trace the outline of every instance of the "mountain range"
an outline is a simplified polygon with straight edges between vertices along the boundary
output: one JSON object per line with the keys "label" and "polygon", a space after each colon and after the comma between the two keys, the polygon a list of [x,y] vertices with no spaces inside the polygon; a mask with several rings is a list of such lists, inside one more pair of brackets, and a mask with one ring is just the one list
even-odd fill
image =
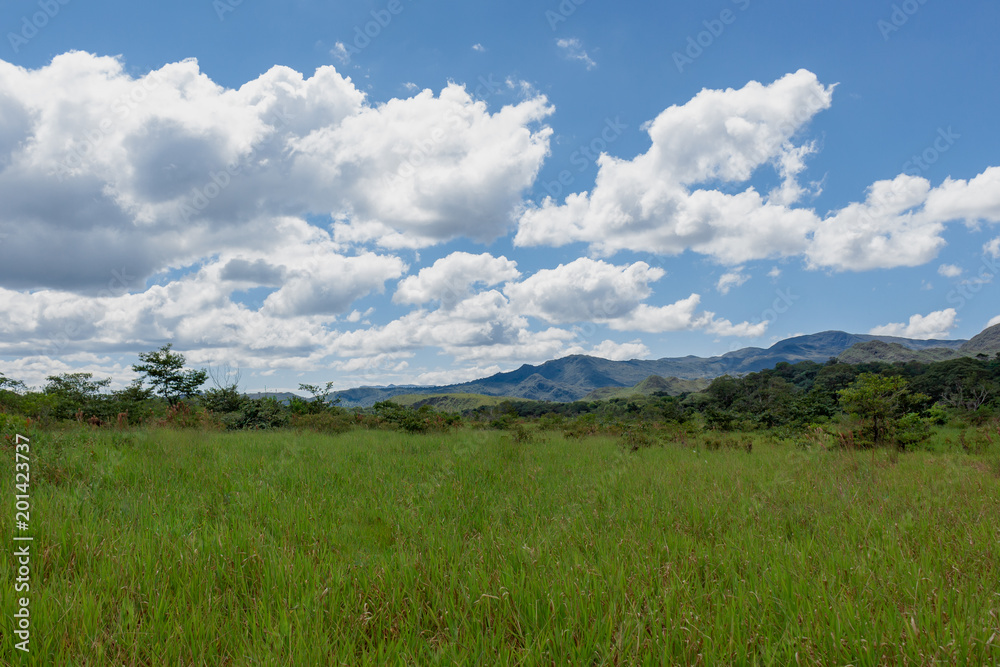
{"label": "mountain range", "polygon": [[[403,394],[475,394],[563,402],[614,394],[616,389],[633,387],[653,375],[667,380],[672,387],[684,386],[682,380],[705,380],[727,374],[739,375],[771,368],[781,362],[796,363],[802,361],[826,362],[831,358],[838,358],[853,348],[849,363],[886,359],[886,346],[898,356],[905,357],[912,353],[914,358],[930,361],[1000,351],[1000,325],[995,325],[970,340],[920,340],[889,336],[854,334],[838,331],[829,331],[782,340],[768,348],[749,347],[709,358],[692,356],[646,360],[615,361],[582,355],[574,355],[536,365],[526,364],[515,370],[464,383],[444,386],[415,386],[359,387],[334,393],[344,407],[364,407]],[[609,390],[589,396],[597,390]]]}

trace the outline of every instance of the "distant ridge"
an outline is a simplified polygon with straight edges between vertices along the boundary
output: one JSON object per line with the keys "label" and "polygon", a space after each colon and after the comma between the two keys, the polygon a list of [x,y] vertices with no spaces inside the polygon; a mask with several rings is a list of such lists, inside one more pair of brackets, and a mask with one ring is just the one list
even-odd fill
{"label": "distant ridge", "polygon": [[[580,400],[599,388],[631,388],[652,376],[685,380],[706,380],[726,374],[745,374],[773,367],[781,362],[796,363],[802,361],[825,362],[840,355],[857,344],[875,341],[897,345],[906,350],[921,351],[938,348],[957,352],[966,344],[975,341],[953,340],[917,340],[897,337],[851,334],[840,331],[826,331],[815,334],[799,336],[780,341],[767,349],[750,347],[709,358],[692,356],[649,360],[614,361],[582,355],[574,355],[536,365],[524,365],[517,369],[466,383],[442,386],[360,387],[335,393],[333,397],[341,399],[341,405],[366,407],[401,394],[471,394],[563,402]],[[992,344],[994,333],[981,339],[982,344]],[[996,338],[1000,338],[1000,327],[995,327]]]}
{"label": "distant ridge", "polygon": [[974,355],[981,353],[990,354],[994,354],[1000,352],[1000,323],[988,328],[962,345],[960,350],[963,354]]}
{"label": "distant ridge", "polygon": [[877,361],[891,363],[916,361],[926,363],[949,360],[963,356],[960,351],[947,348],[930,348],[922,350],[914,350],[897,343],[887,343],[883,341],[875,340],[856,344],[838,356],[839,361],[850,364],[868,363]]}

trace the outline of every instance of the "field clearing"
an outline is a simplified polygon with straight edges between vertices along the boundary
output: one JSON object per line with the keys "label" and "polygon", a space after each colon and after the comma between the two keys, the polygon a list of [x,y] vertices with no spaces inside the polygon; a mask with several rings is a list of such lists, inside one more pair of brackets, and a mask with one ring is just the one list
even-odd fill
{"label": "field clearing", "polygon": [[[171,430],[37,432],[32,439],[32,664],[74,665],[545,664],[595,665],[724,664],[1000,664],[1000,459],[997,454],[846,452],[753,436],[753,447],[709,449],[699,436],[627,453],[610,437],[571,439],[547,431],[520,445],[506,433],[463,429],[443,434],[416,435],[361,430],[333,437],[298,432],[224,433]],[[10,612],[4,612],[1,663],[18,665],[22,656],[12,648]],[[3,567],[2,608],[15,609],[14,567]],[[5,499],[13,498],[13,447],[3,442]],[[0,516],[5,555],[12,552],[13,507]]]}

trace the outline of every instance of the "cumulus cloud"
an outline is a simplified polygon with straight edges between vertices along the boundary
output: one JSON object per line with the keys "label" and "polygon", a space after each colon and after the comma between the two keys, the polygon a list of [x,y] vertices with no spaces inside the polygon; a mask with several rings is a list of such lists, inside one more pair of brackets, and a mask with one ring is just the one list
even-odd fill
{"label": "cumulus cloud", "polygon": [[1000,324],[1000,315],[998,315],[990,320],[987,324],[987,328]]}
{"label": "cumulus cloud", "polygon": [[626,266],[618,266],[586,258],[580,258],[566,265],[539,271],[522,282],[507,285],[504,292],[511,299],[512,307],[521,314],[528,315],[556,324],[579,322],[609,322],[634,311],[652,292],[649,284],[663,277],[666,273],[663,269],[651,267],[643,261]]}
{"label": "cumulus cloud", "polygon": [[450,308],[469,295],[471,286],[477,284],[491,286],[518,278],[521,274],[516,268],[516,263],[503,257],[497,258],[487,253],[476,255],[464,252],[455,252],[437,261],[430,267],[421,269],[417,275],[408,277],[401,281],[393,298],[396,303],[418,305],[437,300],[441,302],[443,307]]}
{"label": "cumulus cloud", "polygon": [[486,49],[481,43],[477,43],[472,46],[472,50],[481,53],[486,51]]}
{"label": "cumulus cloud", "polygon": [[119,59],[74,52],[58,56],[47,66],[32,71],[0,61],[0,199],[5,203],[0,214],[0,281],[25,290],[46,287],[83,291],[100,289],[109,279],[110,270],[125,267],[141,281],[160,270],[193,264],[221,249],[265,249],[284,242],[274,231],[276,217],[329,216],[340,242],[376,241],[390,247],[421,247],[464,236],[485,242],[504,234],[548,151],[550,130],[540,123],[553,111],[543,96],[528,96],[493,113],[458,84],[449,84],[437,96],[427,89],[412,97],[375,105],[334,67],[320,67],[310,78],[279,65],[237,89],[222,88],[201,72],[195,60],[172,63],[138,78],[128,74]]}
{"label": "cumulus cloud", "polygon": [[606,340],[585,352],[587,355],[606,359],[619,361],[648,358],[650,351],[648,347],[639,340],[632,341],[627,343],[618,343],[610,340]]}
{"label": "cumulus cloud", "polygon": [[[630,160],[601,155],[594,189],[568,195],[561,203],[550,197],[521,213],[515,243],[521,246],[551,245],[586,242],[594,254],[608,256],[623,250],[679,254],[689,249],[731,266],[774,257],[804,256],[808,268],[853,271],[920,265],[932,260],[946,243],[942,235],[947,222],[959,220],[971,224],[1000,221],[1000,168],[992,167],[969,181],[948,179],[935,189],[925,178],[903,175],[873,183],[864,201],[850,204],[823,217],[799,203],[818,189],[804,186],[798,180],[816,146],[814,142],[796,143],[798,135],[817,113],[831,107],[834,86],[821,85],[814,74],[803,69],[766,85],[752,81],[739,90],[703,90],[686,104],[670,107],[645,126],[652,142],[648,151]],[[764,166],[770,166],[781,183],[765,194],[744,185]],[[733,186],[737,192],[724,192],[719,185]]]}
{"label": "cumulus cloud", "polygon": [[665,271],[642,262],[621,266],[587,258],[581,258],[565,265],[539,271],[520,283],[508,283],[503,290],[510,299],[511,308],[518,314],[537,318],[552,324],[566,324],[578,322],[602,323],[617,331],[637,331],[653,333],[702,329],[723,336],[757,336],[766,329],[768,323],[732,325],[728,320],[716,320],[714,312],[697,312],[701,297],[697,293],[666,306],[653,306],[643,302],[653,293],[650,284],[665,276]]}
{"label": "cumulus cloud", "polygon": [[893,323],[873,328],[869,333],[875,335],[896,336],[915,339],[940,339],[947,338],[956,325],[957,312],[953,307],[945,310],[932,312],[926,315],[915,314],[910,318],[908,323]]}
{"label": "cumulus cloud", "polygon": [[579,61],[585,64],[588,70],[593,69],[597,64],[589,55],[578,38],[560,38],[556,43],[558,48],[562,50],[564,55],[567,59]]}
{"label": "cumulus cloud", "polygon": [[740,90],[704,90],[683,106],[671,106],[645,127],[653,144],[647,152],[629,161],[602,154],[598,160],[599,170],[593,191],[569,195],[561,205],[551,198],[521,215],[516,241],[519,245],[561,245],[575,241],[589,242],[593,251],[604,255],[631,248],[675,255],[689,248],[734,264],[756,258],[799,253],[805,250],[813,216],[810,212],[786,208],[787,199],[775,204],[751,188],[731,196],[716,189],[699,189],[696,185],[747,181],[758,167],[771,163],[786,180],[795,178],[802,166],[802,156],[812,150],[810,145],[795,146],[791,139],[814,114],[830,106],[833,88],[821,85],[812,73],[802,70],[766,86],[753,81]]}

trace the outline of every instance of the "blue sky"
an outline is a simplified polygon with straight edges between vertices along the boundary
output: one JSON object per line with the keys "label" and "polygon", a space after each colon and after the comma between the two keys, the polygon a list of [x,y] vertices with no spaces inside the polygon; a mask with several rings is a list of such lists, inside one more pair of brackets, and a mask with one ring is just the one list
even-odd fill
{"label": "blue sky", "polygon": [[152,4],[39,0],[7,2],[0,16],[0,264],[0,372],[38,386],[51,374],[81,370],[126,383],[136,354],[172,341],[194,366],[238,366],[245,389],[295,389],[300,382],[334,381],[337,386],[460,381],[577,352],[619,359],[712,354],[828,329],[934,338],[969,338],[1000,317],[993,278],[1000,255],[1000,48],[994,35],[1000,13],[996,2],[847,2],[834,4],[732,0],[713,2],[433,2],[410,0],[342,3],[205,0]]}

